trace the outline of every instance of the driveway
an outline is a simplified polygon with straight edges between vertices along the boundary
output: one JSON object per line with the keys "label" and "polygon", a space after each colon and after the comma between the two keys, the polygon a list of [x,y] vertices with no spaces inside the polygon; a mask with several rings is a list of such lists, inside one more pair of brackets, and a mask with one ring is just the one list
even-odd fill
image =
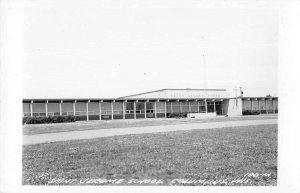
{"label": "driveway", "polygon": [[115,136],[133,134],[154,133],[161,132],[180,131],[200,129],[208,129],[217,128],[232,127],[245,126],[256,125],[273,124],[277,124],[277,119],[262,119],[258,120],[253,120],[231,121],[218,122],[198,123],[183,124],[173,125],[149,126],[140,127],[118,128],[110,129],[90,130],[76,131],[66,132],[52,133],[32,135],[23,135],[23,145],[46,143],[52,142],[72,140],[83,139],[90,139],[94,138]]}

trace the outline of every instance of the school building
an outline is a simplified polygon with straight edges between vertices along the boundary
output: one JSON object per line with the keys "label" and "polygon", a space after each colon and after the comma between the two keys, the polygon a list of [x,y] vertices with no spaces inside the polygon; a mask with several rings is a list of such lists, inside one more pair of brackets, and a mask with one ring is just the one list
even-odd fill
{"label": "school building", "polygon": [[72,115],[76,117],[76,120],[105,120],[128,119],[137,119],[168,118],[171,114],[186,113],[189,118],[206,118],[220,116],[242,116],[243,111],[258,112],[264,114],[278,113],[278,97],[243,97],[242,93],[234,93],[230,92],[225,89],[164,89],[154,91],[127,96],[116,98],[74,98],[52,99],[23,99],[23,117],[65,116]]}

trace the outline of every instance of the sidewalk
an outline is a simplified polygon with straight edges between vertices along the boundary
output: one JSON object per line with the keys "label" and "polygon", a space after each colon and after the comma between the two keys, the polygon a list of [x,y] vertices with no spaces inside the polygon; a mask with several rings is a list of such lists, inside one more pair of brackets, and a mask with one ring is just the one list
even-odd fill
{"label": "sidewalk", "polygon": [[216,128],[233,127],[254,125],[277,124],[277,119],[263,119],[259,120],[254,120],[232,121],[217,122],[199,123],[184,124],[172,125],[152,126],[140,127],[120,128],[108,129],[92,130],[76,131],[67,132],[53,133],[33,135],[23,135],[23,145],[37,144],[44,143],[62,141],[82,139],[90,139],[94,138],[115,136],[122,135],[134,134],[153,133],[161,132],[178,131],[198,129],[209,129]]}

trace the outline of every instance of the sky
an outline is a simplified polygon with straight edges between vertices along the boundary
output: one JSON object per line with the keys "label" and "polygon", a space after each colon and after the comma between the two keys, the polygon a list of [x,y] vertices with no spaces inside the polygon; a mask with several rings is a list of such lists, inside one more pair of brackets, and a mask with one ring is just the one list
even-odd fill
{"label": "sky", "polygon": [[25,11],[24,36],[23,94],[23,98],[96,98],[117,97],[166,88],[219,88],[232,89],[242,86],[245,96],[265,96],[269,94],[277,97],[278,37],[278,13],[276,9],[270,8],[249,9],[245,8],[122,8],[84,7],[45,7],[29,6]]}

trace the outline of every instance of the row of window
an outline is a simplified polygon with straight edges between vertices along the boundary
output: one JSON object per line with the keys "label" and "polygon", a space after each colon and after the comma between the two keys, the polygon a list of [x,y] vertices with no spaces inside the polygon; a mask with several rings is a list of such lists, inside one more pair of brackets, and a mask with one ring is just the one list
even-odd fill
{"label": "row of window", "polygon": [[[32,116],[46,116],[46,113],[42,112],[34,112],[33,111]],[[76,116],[87,115],[86,111],[76,111],[75,114]],[[47,112],[48,116],[59,116],[60,114],[60,112]],[[113,112],[111,110],[104,110],[106,111],[101,111],[101,114],[104,115],[109,115]],[[62,116],[74,115],[74,112],[62,112]],[[115,110],[114,109],[113,113],[114,115],[123,114],[123,111]],[[99,111],[89,111],[89,115],[99,115]],[[134,110],[127,110],[126,109],[125,114],[134,114]],[[144,114],[146,112],[144,111],[140,110],[136,110],[136,114]],[[22,116],[26,117],[30,117],[30,113],[27,112],[22,114],[24,115]],[[154,113],[154,110],[146,110],[147,115],[149,113]],[[165,111],[163,110],[158,110],[155,112],[160,113],[165,113]]]}
{"label": "row of window", "polygon": [[[199,106],[199,111],[197,111],[197,109],[189,111],[189,112],[195,113],[197,112],[204,113],[206,112],[206,110],[205,106]],[[44,112],[32,112],[32,116],[46,116],[46,113]],[[62,114],[62,116],[74,115],[74,112],[72,111],[67,111],[69,112],[63,111]],[[75,114],[77,116],[87,115],[86,111],[76,111]],[[47,112],[47,115],[50,116],[59,116],[60,114],[60,112]],[[111,115],[112,113],[112,111],[110,110],[105,110],[100,112],[103,115]],[[99,115],[99,110],[97,111],[89,111],[88,115]],[[113,110],[113,112],[114,115],[123,114],[123,111],[121,110]],[[135,110],[136,114],[144,114],[145,112],[145,110]],[[151,113],[155,113],[155,110],[153,109],[147,109],[146,112],[147,114]],[[126,109],[125,114],[134,114],[134,110],[127,110]],[[165,110],[159,109],[158,110],[157,108],[156,113],[165,113]],[[30,113],[26,112],[22,114],[25,117],[30,117]],[[211,111],[209,107],[208,109],[208,112],[214,112],[213,110]],[[177,112],[175,109],[173,112]],[[184,112],[188,112],[188,111],[181,111]],[[169,113],[172,111],[168,111]]]}
{"label": "row of window", "polygon": [[[115,110],[123,110],[123,104],[121,103],[113,103],[113,106],[111,106],[111,103],[102,103],[101,105],[101,109],[102,111],[109,110],[112,108]],[[172,105],[175,109],[177,105],[182,107],[180,108],[186,108],[197,109],[197,105],[198,106],[196,102],[191,102],[190,105],[186,102],[182,102],[181,105],[179,102],[167,103],[167,105]],[[33,103],[32,106],[32,111],[35,112],[44,112],[46,111],[46,107],[45,103]],[[58,112],[60,111],[60,107],[59,103],[48,103],[47,106],[47,111],[50,112]],[[62,103],[61,107],[62,111],[73,111],[74,106],[70,103]],[[76,103],[75,107],[76,111],[86,111],[87,107],[88,106],[84,103]],[[99,104],[97,103],[89,103],[88,107],[90,111],[95,111],[99,110]],[[127,110],[134,110],[134,103],[132,102],[127,102],[125,106],[126,111]],[[30,104],[28,103],[23,103],[23,112],[28,113],[26,112],[30,112]],[[136,110],[144,110],[145,108],[145,103],[138,103],[140,102],[136,103]],[[165,103],[159,102],[158,102],[156,106],[157,111],[158,110],[164,110],[165,108]],[[146,103],[146,110],[154,110],[154,103],[150,102]],[[205,104],[201,102],[199,102],[199,106],[205,106]]]}
{"label": "row of window", "polygon": [[[170,103],[158,102],[156,104],[156,113],[165,113],[165,108],[167,105],[167,112],[169,113],[174,112],[172,113],[181,112],[202,112],[200,113],[206,112],[206,107],[204,101],[199,101],[197,105],[197,102],[174,102]],[[33,103],[32,106],[33,116],[46,116],[46,107],[45,103]],[[47,108],[48,116],[56,116],[60,115],[59,111],[60,111],[59,103],[48,103]],[[65,116],[70,115],[74,115],[73,110],[74,106],[70,103],[62,103],[62,115]],[[76,110],[75,115],[78,116],[82,115],[86,115],[86,103],[76,103],[75,110]],[[89,115],[99,115],[99,103],[92,102],[94,103],[89,103]],[[106,115],[112,114],[111,111],[112,106],[110,105],[113,103],[101,103],[101,114]],[[113,104],[113,114],[117,115],[118,114],[123,114],[123,103],[118,102]],[[134,102],[125,102],[125,114],[134,114]],[[145,114],[145,103],[137,102],[136,105],[136,114]],[[207,112],[214,112],[214,104],[216,107],[221,105],[221,102],[207,102]],[[146,102],[146,113],[155,113],[154,106],[154,102]],[[30,103],[23,103],[23,116],[30,116]]]}
{"label": "row of window", "polygon": [[273,111],[278,109],[278,101],[276,100],[270,101],[269,100],[263,101],[256,101],[250,100],[252,101],[248,100],[250,101],[247,100],[244,100],[243,103],[243,110],[273,110]]}

